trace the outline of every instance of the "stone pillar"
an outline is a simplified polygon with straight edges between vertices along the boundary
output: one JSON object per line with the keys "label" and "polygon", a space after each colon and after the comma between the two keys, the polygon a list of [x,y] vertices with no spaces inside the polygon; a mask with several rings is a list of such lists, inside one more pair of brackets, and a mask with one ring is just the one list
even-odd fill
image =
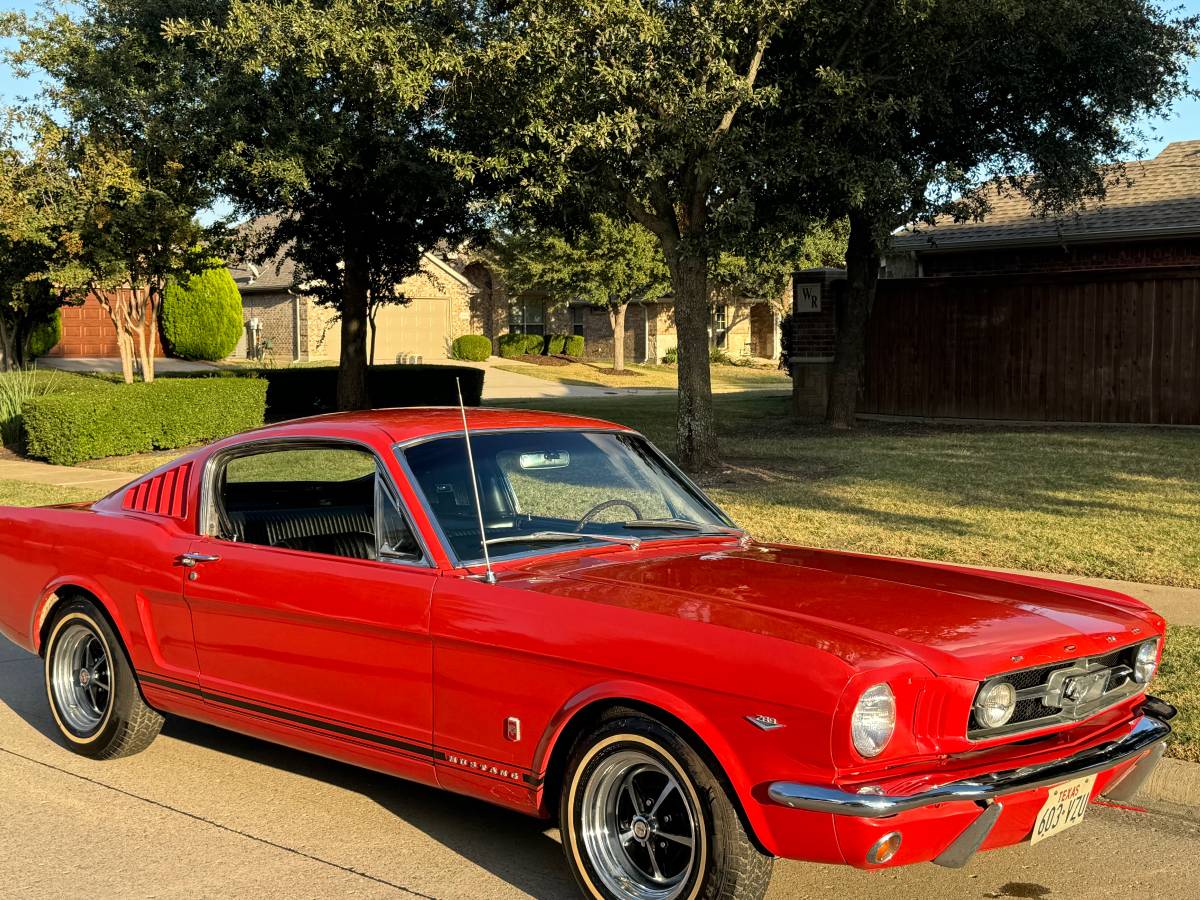
{"label": "stone pillar", "polygon": [[797,271],[793,276],[792,311],[787,334],[783,336],[787,343],[788,362],[793,384],[793,412],[802,419],[821,420],[825,417],[836,342],[838,305],[845,292],[846,274],[844,269],[814,268]]}

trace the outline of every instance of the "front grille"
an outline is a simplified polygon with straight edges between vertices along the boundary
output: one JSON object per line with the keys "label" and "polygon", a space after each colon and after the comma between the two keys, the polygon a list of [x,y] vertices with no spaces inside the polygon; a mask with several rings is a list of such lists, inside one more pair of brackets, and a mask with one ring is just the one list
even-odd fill
{"label": "front grille", "polygon": [[1099,656],[1085,657],[1016,671],[993,677],[982,682],[976,696],[988,686],[1002,681],[1010,684],[1017,690],[1017,700],[1012,717],[1006,724],[997,728],[986,728],[977,720],[973,705],[967,737],[977,740],[1017,734],[1051,725],[1076,721],[1115,704],[1139,691],[1143,687],[1133,680],[1132,671],[1140,642]]}

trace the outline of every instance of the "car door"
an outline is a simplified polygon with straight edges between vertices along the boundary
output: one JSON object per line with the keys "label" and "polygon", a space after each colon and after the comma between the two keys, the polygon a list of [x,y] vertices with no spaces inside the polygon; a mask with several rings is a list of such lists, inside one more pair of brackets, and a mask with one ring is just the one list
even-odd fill
{"label": "car door", "polygon": [[189,553],[185,595],[192,614],[201,684],[206,701],[295,727],[427,761],[432,740],[430,602],[437,573],[427,562],[385,469],[375,455],[361,446],[336,443],[247,445],[212,460],[206,477],[202,534]]}

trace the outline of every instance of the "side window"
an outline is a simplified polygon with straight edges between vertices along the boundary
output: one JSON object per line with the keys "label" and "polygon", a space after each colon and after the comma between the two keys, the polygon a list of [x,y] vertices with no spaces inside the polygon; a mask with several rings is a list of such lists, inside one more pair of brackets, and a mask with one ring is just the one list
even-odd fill
{"label": "side window", "polygon": [[369,451],[341,445],[324,447],[275,447],[230,459],[217,479],[212,504],[214,536],[227,540],[357,559],[418,559],[420,554],[406,519],[385,478],[379,475],[376,457]]}

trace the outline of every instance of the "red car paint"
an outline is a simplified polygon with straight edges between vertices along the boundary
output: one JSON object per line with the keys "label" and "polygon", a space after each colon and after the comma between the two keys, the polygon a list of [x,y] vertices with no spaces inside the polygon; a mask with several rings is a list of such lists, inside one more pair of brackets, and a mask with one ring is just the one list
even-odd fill
{"label": "red car paint", "polygon": [[[1164,633],[1163,619],[1126,595],[1070,584],[927,563],[689,535],[630,547],[567,549],[497,563],[495,585],[453,565],[393,449],[398,442],[462,431],[458,409],[409,409],[326,416],[274,426],[225,440],[175,461],[94,504],[5,510],[0,521],[0,632],[34,652],[59,590],[68,584],[94,594],[118,627],[149,704],[163,710],[544,816],[557,807],[554,779],[572,724],[594,704],[618,700],[656,709],[701,740],[724,771],[758,843],[777,856],[865,866],[865,852],[884,833],[902,829],[904,845],[887,866],[932,860],[979,812],[970,802],[948,802],[883,819],[863,819],[785,808],[767,798],[766,785],[781,779],[853,789],[867,784],[901,795],[960,778],[1061,757],[1128,731],[1141,694],[1084,721],[1007,739],[969,742],[964,729],[979,681],[1008,670],[1104,652]],[[197,533],[202,473],[211,455],[240,443],[280,438],[342,439],[373,450],[394,481],[434,564],[423,569],[222,541]],[[900,713],[896,733],[881,756],[865,761],[850,744],[849,716],[861,690],[883,680],[892,685]],[[597,420],[522,411],[470,410],[471,429],[625,429]],[[1047,793],[1045,788],[1010,796],[985,849],[1025,840]],[[188,551],[221,556],[188,580],[178,558]],[[786,726],[766,732],[746,721],[752,715],[771,716]],[[1097,777],[1096,793],[1133,765],[1132,761]],[[521,721],[521,739],[506,740],[506,721]]]}

